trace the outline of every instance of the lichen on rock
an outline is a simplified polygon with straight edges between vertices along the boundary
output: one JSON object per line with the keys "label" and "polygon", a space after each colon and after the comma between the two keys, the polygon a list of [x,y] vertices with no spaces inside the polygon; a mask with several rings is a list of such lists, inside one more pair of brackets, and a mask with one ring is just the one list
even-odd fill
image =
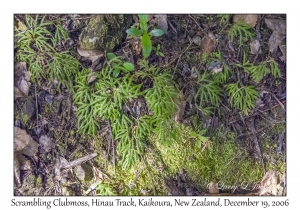
{"label": "lichen on rock", "polygon": [[90,21],[89,23],[83,30],[79,37],[79,44],[81,50],[94,50],[99,51],[103,53],[108,52],[112,52],[115,47],[120,44],[122,38],[126,35],[125,31],[130,25],[132,19],[132,15],[95,15]]}

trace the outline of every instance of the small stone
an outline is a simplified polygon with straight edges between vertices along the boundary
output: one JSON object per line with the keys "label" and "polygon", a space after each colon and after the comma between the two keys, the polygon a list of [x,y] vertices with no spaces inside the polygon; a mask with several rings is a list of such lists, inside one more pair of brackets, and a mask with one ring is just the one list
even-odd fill
{"label": "small stone", "polygon": [[200,46],[201,42],[201,40],[200,36],[195,36],[192,38],[192,42],[196,45]]}
{"label": "small stone", "polygon": [[35,113],[36,108],[35,105],[35,100],[34,102],[33,97],[32,99],[31,97],[27,99],[22,107],[22,111],[24,115],[28,115],[29,118],[33,117]]}
{"label": "small stone", "polygon": [[81,165],[79,165],[75,167],[74,171],[77,177],[82,181],[84,181],[85,177],[85,172]]}
{"label": "small stone", "polygon": [[195,31],[193,30],[188,30],[188,34],[191,38],[192,37],[195,35]]}
{"label": "small stone", "polygon": [[49,94],[48,93],[45,97],[45,101],[49,104],[51,105],[53,102],[54,96]]}

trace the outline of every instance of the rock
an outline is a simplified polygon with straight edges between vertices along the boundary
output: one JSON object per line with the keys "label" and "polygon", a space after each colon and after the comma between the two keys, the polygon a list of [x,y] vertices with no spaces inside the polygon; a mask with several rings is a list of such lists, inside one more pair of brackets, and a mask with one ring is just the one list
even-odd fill
{"label": "rock", "polygon": [[112,52],[115,47],[120,44],[122,38],[126,36],[126,31],[130,26],[132,19],[132,15],[95,15],[89,22],[89,23],[83,30],[79,37],[79,41],[80,51],[84,51],[88,50],[89,54],[93,55],[98,55],[102,53],[108,52]]}
{"label": "rock", "polygon": [[28,116],[29,118],[29,119],[33,117],[35,115],[36,107],[34,99],[32,97],[28,97],[25,102],[23,106],[22,105],[22,110],[23,114]]}
{"label": "rock", "polygon": [[74,171],[77,177],[82,181],[85,179],[85,172],[81,165],[79,165],[75,167]]}

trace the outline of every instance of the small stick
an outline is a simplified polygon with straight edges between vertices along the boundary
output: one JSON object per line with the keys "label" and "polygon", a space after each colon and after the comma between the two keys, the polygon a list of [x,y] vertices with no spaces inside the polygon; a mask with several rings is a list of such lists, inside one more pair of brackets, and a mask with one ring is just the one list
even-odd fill
{"label": "small stick", "polygon": [[190,15],[188,15],[197,25],[200,29],[202,32],[203,30],[203,29],[194,18]]}
{"label": "small stick", "polygon": [[39,125],[38,124],[38,109],[37,98],[36,87],[36,83],[35,85],[35,97],[36,101],[35,99],[36,105],[36,117],[37,129]]}
{"label": "small stick", "polygon": [[85,156],[76,160],[70,162],[66,165],[61,168],[63,169],[68,169],[78,165],[93,158],[97,156],[97,153],[93,153],[89,155],[87,155]]}
{"label": "small stick", "polygon": [[116,173],[115,158],[115,154],[114,141],[112,132],[111,127],[110,121],[108,121],[109,126],[110,128],[109,129],[111,137],[111,141],[113,152],[113,160],[114,174],[114,178],[116,178]]}

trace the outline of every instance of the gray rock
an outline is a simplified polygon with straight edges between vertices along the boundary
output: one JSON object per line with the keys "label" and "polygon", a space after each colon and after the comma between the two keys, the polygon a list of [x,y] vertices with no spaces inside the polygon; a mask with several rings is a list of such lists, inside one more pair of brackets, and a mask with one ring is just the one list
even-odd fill
{"label": "gray rock", "polygon": [[23,106],[22,107],[22,113],[26,115],[28,115],[29,119],[33,117],[35,114],[36,107],[34,99],[32,97],[28,97],[25,102]]}

